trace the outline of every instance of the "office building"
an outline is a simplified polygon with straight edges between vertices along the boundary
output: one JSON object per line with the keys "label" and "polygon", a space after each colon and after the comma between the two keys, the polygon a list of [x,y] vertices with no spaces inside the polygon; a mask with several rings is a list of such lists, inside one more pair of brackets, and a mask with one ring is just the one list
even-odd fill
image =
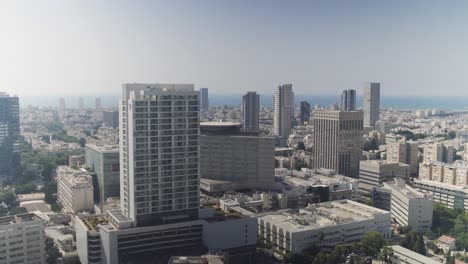
{"label": "office building", "polygon": [[361,146],[363,126],[363,114],[359,111],[318,111],[314,113],[313,121],[314,127],[314,169],[327,169],[334,170],[336,173],[355,178],[359,176],[359,164],[362,153]]}
{"label": "office building", "polygon": [[443,203],[446,207],[459,210],[463,210],[468,213],[468,188],[464,187],[438,182],[428,180],[414,179],[413,188],[421,192],[428,193],[432,194],[434,202]]}
{"label": "office building", "polygon": [[310,104],[307,102],[304,101],[300,103],[300,123],[302,126],[305,122],[309,122],[310,116],[310,109],[311,111]]}
{"label": "office building", "polygon": [[279,137],[286,138],[288,137],[292,128],[294,117],[294,94],[292,90],[292,84],[284,84],[278,86],[275,92],[273,103],[274,111],[274,134]]}
{"label": "office building", "polygon": [[340,106],[342,111],[356,111],[356,91],[352,89],[348,89],[350,90],[345,90],[342,92],[341,99],[341,104]]}
{"label": "office building", "polygon": [[423,162],[436,162],[453,163],[454,160],[455,150],[453,146],[449,146],[442,143],[429,143],[424,145],[423,160]]}
{"label": "office building", "polygon": [[391,250],[392,254],[390,254],[389,259],[389,264],[404,264],[402,263],[409,264],[441,264],[438,261],[415,252],[399,245],[388,246]]}
{"label": "office building", "polygon": [[98,226],[108,224],[108,221],[105,215],[82,215],[78,216],[74,216],[75,220],[76,240],[76,247],[81,264],[97,264],[104,263],[101,254],[101,239]]}
{"label": "office building", "polygon": [[107,198],[120,196],[120,167],[119,148],[115,145],[106,145],[86,144],[85,151],[86,167],[91,169],[96,175],[98,185],[98,189],[94,189],[94,192],[98,192],[95,196],[99,197],[99,202],[104,202]]}
{"label": "office building", "polygon": [[119,112],[116,110],[104,110],[103,112],[102,110],[103,118],[103,122],[106,127],[108,127],[117,128],[119,125]]}
{"label": "office building", "polygon": [[45,222],[40,217],[33,213],[29,213],[10,216],[0,217],[0,263],[16,263],[39,264],[45,263],[45,238],[44,234]]}
{"label": "office building", "polygon": [[208,88],[200,88],[200,110],[203,112],[207,112],[209,109],[209,101]]}
{"label": "office building", "polygon": [[20,151],[20,131],[19,108],[19,98],[15,96],[9,96],[8,94],[0,92],[0,180],[14,179],[21,164]]}
{"label": "office building", "polygon": [[80,111],[84,111],[85,109],[84,98],[80,97],[78,99],[78,108]]}
{"label": "office building", "polygon": [[255,92],[247,92],[247,94],[243,96],[243,129],[247,131],[259,131],[259,121],[260,99],[260,95],[259,95]]}
{"label": "office building", "polygon": [[379,120],[380,108],[380,83],[366,83],[363,90],[363,100],[364,122],[364,127],[370,127],[374,128],[377,120]]}
{"label": "office building", "polygon": [[[348,200],[333,201],[315,204],[310,204],[307,208],[301,209],[296,213],[285,211],[272,213],[258,217],[258,236],[265,244],[271,244],[273,251],[280,254],[289,254],[287,253],[299,254],[313,246],[319,246],[332,247],[338,244],[350,244],[355,242],[359,242],[364,238],[365,234],[371,231],[378,231],[385,237],[391,237],[391,216],[390,212]],[[320,239],[320,234],[324,235]]]}
{"label": "office building", "polygon": [[390,163],[383,160],[364,160],[360,162],[359,177],[359,192],[364,195],[370,196],[374,187],[378,187],[383,183],[392,180],[397,177],[407,179],[409,179],[410,173],[409,165],[401,163]]}
{"label": "office building", "polygon": [[101,110],[102,108],[101,98],[100,97],[96,97],[95,100],[95,109],[97,110]]}
{"label": "office building", "polygon": [[410,176],[416,176],[418,171],[418,165],[419,161],[418,152],[419,152],[418,147],[418,143],[413,141],[407,141],[404,137],[398,141],[394,143],[387,143],[387,151],[386,158],[387,162],[392,163],[402,163],[410,165]]}
{"label": "office building", "polygon": [[69,213],[88,212],[92,212],[94,208],[93,197],[93,186],[91,173],[84,170],[76,170],[66,166],[59,166],[57,169],[57,200],[62,206],[64,211]]}
{"label": "office building", "polygon": [[65,111],[66,107],[66,103],[64,98],[62,97],[60,98],[59,99],[59,106],[58,110],[61,112]]}
{"label": "office building", "polygon": [[275,141],[274,137],[259,136],[257,133],[247,132],[241,132],[239,123],[227,122],[203,122],[200,126],[201,135],[200,138],[200,177],[207,183],[206,179],[228,182],[232,184],[229,186],[238,189],[270,189],[274,184],[274,161]]}
{"label": "office building", "polygon": [[[395,222],[402,226],[408,226],[413,230],[424,234],[432,225],[433,209],[433,196],[430,194],[420,192],[405,184],[404,180],[400,178],[395,178],[395,180],[391,182],[385,182],[382,187],[378,187],[374,188],[373,202],[373,206],[385,210],[390,211]],[[388,204],[388,199],[376,200],[380,191],[390,194],[390,204]]]}

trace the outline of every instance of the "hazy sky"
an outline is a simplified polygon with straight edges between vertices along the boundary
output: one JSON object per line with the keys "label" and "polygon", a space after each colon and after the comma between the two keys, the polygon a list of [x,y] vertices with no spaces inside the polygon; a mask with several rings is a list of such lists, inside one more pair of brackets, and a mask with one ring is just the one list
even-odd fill
{"label": "hazy sky", "polygon": [[0,90],[20,95],[59,94],[119,93],[122,82],[148,82],[193,83],[198,87],[208,87],[212,93],[239,93],[251,90],[268,93],[279,83],[292,83],[295,93],[326,94],[338,93],[343,89],[360,89],[365,81],[381,82],[382,95],[418,94],[431,95],[468,95],[468,1],[419,1],[415,0],[389,1],[254,1],[190,0],[182,1],[54,0],[0,0]]}

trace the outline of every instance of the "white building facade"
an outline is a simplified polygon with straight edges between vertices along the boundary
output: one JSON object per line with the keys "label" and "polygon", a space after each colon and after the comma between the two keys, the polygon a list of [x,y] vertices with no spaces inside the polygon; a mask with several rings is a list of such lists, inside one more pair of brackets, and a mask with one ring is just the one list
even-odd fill
{"label": "white building facade", "polygon": [[90,212],[94,210],[94,204],[93,199],[94,191],[92,181],[92,176],[87,171],[76,170],[66,166],[59,166],[57,169],[57,199],[58,201],[66,212],[74,213],[81,212]]}

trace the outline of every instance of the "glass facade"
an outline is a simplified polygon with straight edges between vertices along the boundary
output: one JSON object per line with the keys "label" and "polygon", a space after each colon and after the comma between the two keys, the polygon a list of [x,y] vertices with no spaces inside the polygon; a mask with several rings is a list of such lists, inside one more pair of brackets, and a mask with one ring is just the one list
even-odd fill
{"label": "glass facade", "polygon": [[20,133],[19,110],[19,101],[18,97],[11,97],[4,93],[0,93],[0,179],[12,179],[15,177],[21,162],[20,153]]}

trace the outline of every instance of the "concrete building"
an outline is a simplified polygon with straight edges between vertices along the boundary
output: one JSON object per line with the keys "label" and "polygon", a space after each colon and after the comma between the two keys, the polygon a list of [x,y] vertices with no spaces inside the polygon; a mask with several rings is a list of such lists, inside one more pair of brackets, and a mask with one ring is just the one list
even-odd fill
{"label": "concrete building", "polygon": [[203,112],[207,112],[209,109],[209,103],[208,88],[200,88],[200,110]]}
{"label": "concrete building", "polygon": [[44,231],[46,236],[52,239],[62,255],[63,259],[66,260],[77,257],[76,246],[74,238],[74,229],[69,226],[60,225],[54,226],[46,227]]}
{"label": "concrete building", "polygon": [[198,160],[199,152],[199,92],[194,90],[194,84],[123,84],[120,121],[120,158],[122,215],[136,222],[136,226],[150,226],[176,220],[180,221],[197,219],[199,203],[199,164]]}
{"label": "concrete building", "polygon": [[428,180],[414,179],[413,188],[421,192],[428,193],[433,195],[434,202],[442,203],[449,208],[461,210],[468,212],[468,190],[466,187],[462,187]]}
{"label": "concrete building", "polygon": [[374,187],[378,187],[384,182],[392,180],[397,177],[409,179],[410,173],[409,165],[401,163],[390,163],[386,161],[382,160],[364,160],[360,162],[359,177],[359,192],[365,195],[370,196]]}
{"label": "concrete building", "polygon": [[14,179],[17,171],[21,165],[20,150],[20,129],[19,106],[19,98],[15,96],[10,96],[6,93],[0,92],[0,180]]}
{"label": "concrete building", "polygon": [[95,100],[95,109],[97,110],[101,110],[102,108],[102,104],[101,99],[100,97],[96,97]]}
{"label": "concrete building", "polygon": [[448,146],[442,143],[430,143],[424,145],[423,160],[423,162],[436,162],[453,163],[454,160],[455,150],[453,146]]}
{"label": "concrete building", "polygon": [[422,233],[424,233],[432,226],[433,208],[433,196],[430,194],[420,192],[405,184],[404,180],[400,178],[396,178],[393,182],[387,182],[383,183],[383,187],[376,187],[373,192],[378,192],[383,189],[383,191],[390,193],[390,207],[388,207],[384,204],[378,202],[373,199],[373,205],[384,210],[389,210],[391,212],[393,220],[398,224],[402,226],[407,226],[412,228],[412,230]]}
{"label": "concrete building", "polygon": [[[337,244],[348,244],[361,241],[367,232],[376,231],[381,232],[385,238],[391,236],[391,216],[389,212],[359,203],[347,200],[340,200],[338,201],[312,204],[296,213],[284,211],[269,214],[258,217],[258,236],[263,242],[271,244],[273,251],[282,254],[286,254],[290,253],[299,254],[314,245],[319,246],[331,247]],[[319,237],[323,234],[322,238]]]}
{"label": "concrete building", "polygon": [[84,111],[85,109],[85,107],[84,98],[80,97],[78,99],[78,108],[80,111]]}
{"label": "concrete building", "polygon": [[41,219],[33,213],[10,216],[0,217],[0,263],[16,263],[39,264],[45,263],[45,237],[44,235],[45,221]]}
{"label": "concrete building", "polygon": [[364,127],[370,127],[374,128],[377,120],[379,120],[380,110],[380,83],[372,83],[370,82],[365,84],[363,91],[363,100],[364,122]]}
{"label": "concrete building", "polygon": [[424,162],[419,165],[420,166],[419,175],[418,179],[444,183],[450,185],[454,185],[462,187],[466,187],[468,184],[468,165],[462,162],[460,163],[447,164],[438,162],[434,162],[424,163]]}
{"label": "concrete building", "polygon": [[57,169],[57,200],[62,206],[64,211],[71,213],[84,212],[92,212],[94,207],[93,196],[94,195],[93,190],[92,177],[90,173],[84,170],[76,170],[66,166],[59,166]]}
{"label": "concrete building", "polygon": [[81,154],[79,155],[70,155],[69,158],[68,166],[70,167],[74,167],[78,168],[85,164],[85,155]]}
{"label": "concrete building", "polygon": [[104,145],[86,144],[85,149],[86,167],[91,169],[96,174],[98,189],[93,190],[99,193],[95,196],[99,197],[99,202],[103,202],[110,197],[118,197],[120,194],[120,165],[119,148],[115,145]]}
{"label": "concrete building", "polygon": [[305,122],[309,122],[310,116],[310,109],[311,111],[310,104],[307,102],[304,101],[300,103],[300,123],[302,126]]}
{"label": "concrete building", "polygon": [[387,143],[387,151],[386,158],[387,162],[392,163],[402,163],[410,165],[410,176],[416,176],[418,171],[418,165],[419,161],[418,152],[418,143],[413,141],[407,141],[406,138],[403,138],[398,141],[394,143]]}
{"label": "concrete building", "polygon": [[270,189],[274,184],[274,161],[275,141],[274,137],[260,136],[256,133],[248,133],[240,131],[240,124],[231,122],[205,122],[200,125],[201,136],[200,137],[200,178],[207,179],[230,182],[235,185],[236,189]]}
{"label": "concrete building", "polygon": [[260,95],[259,95],[255,92],[247,92],[247,94],[243,96],[243,129],[249,131],[259,131],[259,122],[260,100]]}
{"label": "concrete building", "polygon": [[390,257],[390,259],[389,263],[392,264],[440,264],[440,262],[410,250],[403,247],[399,245],[392,245],[394,246],[389,246],[391,249],[393,253]]}
{"label": "concrete building", "polygon": [[336,173],[355,178],[359,176],[359,163],[362,155],[361,144],[363,134],[363,113],[359,111],[318,111],[314,113],[313,121],[314,127],[314,165],[315,169],[330,169],[335,171]]}
{"label": "concrete building", "polygon": [[66,109],[66,103],[64,98],[62,97],[60,98],[59,99],[59,105],[58,109],[60,112],[64,112]]}
{"label": "concrete building", "polygon": [[273,123],[274,130],[274,134],[279,137],[286,138],[288,137],[292,128],[294,117],[294,94],[292,90],[292,84],[284,84],[278,86],[275,92],[273,103],[274,111],[274,125]]}
{"label": "concrete building", "polygon": [[356,91],[352,89],[348,89],[350,90],[344,90],[342,93],[341,98],[341,102],[340,109],[343,111],[356,111]]}
{"label": "concrete building", "polygon": [[119,112],[115,110],[104,110],[103,112],[102,110],[103,118],[103,122],[106,127],[108,127],[117,128],[119,125]]}
{"label": "concrete building", "polygon": [[76,247],[81,264],[96,264],[105,263],[102,258],[101,251],[101,238],[99,232],[99,225],[109,224],[105,215],[84,215],[80,216],[75,216],[76,243]]}

